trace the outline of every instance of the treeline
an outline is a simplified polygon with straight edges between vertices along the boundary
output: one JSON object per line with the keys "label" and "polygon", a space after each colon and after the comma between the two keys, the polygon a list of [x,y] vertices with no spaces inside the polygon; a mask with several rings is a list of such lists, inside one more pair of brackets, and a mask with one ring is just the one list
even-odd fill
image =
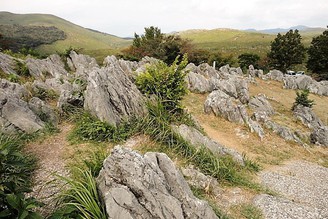
{"label": "treeline", "polygon": [[12,25],[0,25],[0,49],[5,50],[10,50],[14,52],[17,52],[24,48],[27,49],[33,49],[43,44],[50,44],[58,40],[64,40],[66,37],[65,32],[53,26],[24,26],[16,24]]}
{"label": "treeline", "polygon": [[251,63],[256,68],[261,68],[265,70],[276,69],[286,72],[288,70],[296,70],[297,66],[301,64],[306,64],[307,70],[311,72],[312,76],[319,80],[328,80],[328,30],[324,31],[320,36],[314,37],[309,48],[305,48],[301,41],[302,37],[297,30],[291,30],[284,34],[279,33],[271,44],[271,50],[264,58],[256,54],[250,53],[239,54],[238,59],[232,55],[224,55],[217,51],[211,51],[197,48],[192,44],[190,40],[183,39],[178,35],[164,35],[159,28],[151,26],[145,29],[145,33],[141,35],[135,34],[132,45],[128,48],[122,51],[122,57],[129,60],[139,60],[145,56],[149,56],[160,59],[168,64],[172,64],[178,55],[182,56],[187,53],[189,61],[197,65],[204,63],[212,64],[215,60],[216,68],[228,64],[233,65],[238,63],[241,68],[246,69]]}

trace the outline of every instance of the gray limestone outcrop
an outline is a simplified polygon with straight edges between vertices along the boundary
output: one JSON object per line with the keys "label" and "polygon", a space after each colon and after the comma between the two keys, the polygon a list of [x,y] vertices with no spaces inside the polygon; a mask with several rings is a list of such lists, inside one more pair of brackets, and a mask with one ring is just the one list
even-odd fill
{"label": "gray limestone outcrop", "polygon": [[303,123],[303,124],[311,129],[314,129],[318,127],[324,126],[324,124],[315,114],[312,110],[311,108],[300,105],[298,105],[294,108],[293,112],[294,116]]}
{"label": "gray limestone outcrop", "polygon": [[174,132],[175,132],[181,136],[184,140],[188,142],[192,145],[197,148],[204,146],[207,148],[215,154],[219,156],[229,155],[238,163],[242,165],[244,165],[244,163],[243,156],[236,151],[232,149],[230,149],[204,135],[196,129],[183,124],[179,126],[172,126]]}
{"label": "gray limestone outcrop", "polygon": [[314,130],[311,134],[310,137],[312,143],[320,145],[327,147],[328,147],[328,126],[323,126],[315,129]]}
{"label": "gray limestone outcrop", "polygon": [[295,76],[288,76],[284,77],[283,81],[284,83],[284,88],[287,89],[298,89],[303,90],[307,89],[308,90],[312,93],[325,96],[328,96],[328,90],[327,81],[324,81],[318,82],[310,77],[311,76],[303,75],[297,75]]}
{"label": "gray limestone outcrop", "polygon": [[100,69],[95,69],[90,73],[88,77],[86,90],[84,94],[85,101],[84,102],[84,108],[90,111],[93,115],[98,117],[100,120],[105,121],[114,126],[118,125],[121,121],[135,117],[147,115],[147,111],[144,98],[136,86],[130,79],[128,75],[121,68],[117,68],[114,64]]}
{"label": "gray limestone outcrop", "polygon": [[134,151],[116,146],[109,157],[104,161],[102,170],[101,170],[97,179],[97,183],[100,195],[105,203],[107,213],[109,218],[118,219],[128,219],[137,218],[141,219],[156,218],[189,219],[218,218],[210,207],[207,202],[197,199],[192,193],[187,183],[180,172],[176,168],[168,156],[162,153],[149,152],[144,155],[141,155]]}
{"label": "gray limestone outcrop", "polygon": [[0,52],[0,68],[3,69],[1,70],[7,74],[17,74],[15,70],[16,66],[16,59],[6,54]]}

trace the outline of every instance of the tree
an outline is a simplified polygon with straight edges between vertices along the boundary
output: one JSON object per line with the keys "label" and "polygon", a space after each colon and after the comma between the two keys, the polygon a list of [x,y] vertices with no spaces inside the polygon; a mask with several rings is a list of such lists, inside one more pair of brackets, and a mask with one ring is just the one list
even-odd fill
{"label": "tree", "polygon": [[248,53],[244,53],[238,56],[238,62],[240,66],[242,69],[246,69],[251,65],[252,65],[256,68],[258,68],[258,63],[260,59],[260,57],[256,54]]}
{"label": "tree", "polygon": [[270,66],[274,68],[278,69],[282,71],[285,71],[291,67],[296,64],[301,64],[305,58],[305,48],[301,41],[301,36],[297,30],[293,31],[294,30],[290,30],[284,35],[278,34],[277,36],[271,44],[271,51],[267,54],[270,61]]}
{"label": "tree", "polygon": [[168,64],[172,64],[177,56],[183,57],[181,56],[190,50],[191,46],[190,41],[183,39],[179,36],[173,35],[167,35],[163,34],[159,28],[151,26],[152,27],[145,28],[145,33],[140,36],[135,33],[135,34],[132,46],[122,51],[124,55],[123,56],[124,58],[132,60],[139,60],[145,56],[150,56],[161,60]]}
{"label": "tree", "polygon": [[328,30],[325,30],[322,34],[318,36],[313,38],[310,46],[308,50],[308,54],[309,56],[307,64],[307,68],[313,72],[317,74],[317,79],[320,80],[328,80]]}
{"label": "tree", "polygon": [[294,103],[292,109],[293,111],[296,107],[296,106],[300,105],[306,107],[312,108],[313,104],[314,104],[314,100],[312,100],[308,99],[309,91],[310,90],[302,90],[301,92],[297,91],[296,94],[295,102]]}

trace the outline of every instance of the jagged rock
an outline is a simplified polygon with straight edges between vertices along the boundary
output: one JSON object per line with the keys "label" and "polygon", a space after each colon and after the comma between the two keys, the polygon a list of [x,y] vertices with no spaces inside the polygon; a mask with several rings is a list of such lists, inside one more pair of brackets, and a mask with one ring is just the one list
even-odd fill
{"label": "jagged rock", "polygon": [[195,72],[196,73],[203,75],[204,77],[208,79],[212,77],[216,77],[218,75],[218,71],[216,70],[211,66],[206,63],[203,63],[198,66],[197,67],[197,68]]}
{"label": "jagged rock", "polygon": [[14,96],[18,98],[28,97],[29,94],[27,90],[21,85],[16,83],[10,82],[4,79],[0,79],[0,93],[4,93],[10,95],[10,96]]}
{"label": "jagged rock", "polygon": [[172,161],[165,154],[151,152],[141,155],[129,149],[126,149],[116,146],[109,157],[104,161],[102,170],[100,172],[97,181],[99,192],[105,204],[107,213],[109,218],[141,218],[139,219],[158,218],[189,219],[217,218],[214,212],[205,201],[202,201],[194,197],[188,185],[181,174],[175,167]]}
{"label": "jagged rock", "polygon": [[314,129],[319,127],[324,126],[324,124],[314,113],[311,108],[302,106],[303,105],[298,105],[294,108],[293,112],[295,117],[299,120],[305,125],[311,129]]}
{"label": "jagged rock", "polygon": [[51,55],[45,59],[39,60],[40,59],[28,58],[26,60],[26,64],[29,70],[29,73],[36,78],[42,78],[53,77],[58,79],[62,77],[68,77],[68,73],[65,69],[65,66],[61,59],[59,55],[55,54]]}
{"label": "jagged rock", "polygon": [[254,132],[259,136],[262,141],[263,137],[264,139],[265,133],[262,127],[259,123],[255,121],[250,118],[249,118],[246,123],[247,123],[248,127],[249,127],[251,132],[253,133]]}
{"label": "jagged rock", "polygon": [[0,93],[0,117],[2,117],[2,124],[5,126],[0,128],[6,130],[9,125],[10,126],[15,127],[15,130],[20,130],[30,134],[39,130],[43,128],[45,124],[41,121],[39,117],[29,108],[26,102],[16,97],[9,95],[4,94],[6,93]]}
{"label": "jagged rock", "polygon": [[95,69],[99,68],[99,66],[94,58],[90,57],[91,56],[81,54],[77,54],[75,51],[71,51],[70,55],[69,56],[71,60],[73,65],[73,70],[75,67],[76,71],[76,77],[86,80],[88,78],[88,74],[94,70]]}
{"label": "jagged rock", "polygon": [[204,175],[203,173],[196,169],[192,166],[188,165],[187,168],[182,168],[181,171],[182,173],[185,177],[189,185],[194,186],[194,187],[203,189],[205,191],[209,192],[216,197],[217,197],[222,194],[222,190],[217,180],[213,177]]}
{"label": "jagged rock", "polygon": [[328,147],[328,126],[317,127],[311,134],[310,137],[312,143],[322,145]]}
{"label": "jagged rock", "polygon": [[260,94],[250,99],[249,103],[250,109],[251,107],[254,111],[254,113],[261,114],[262,117],[264,114],[268,117],[274,114],[275,112],[273,108],[269,102],[264,94]]}
{"label": "jagged rock", "polygon": [[261,78],[263,77],[263,70],[257,69],[255,69],[253,65],[250,65],[248,71],[250,76],[254,78],[256,77]]}
{"label": "jagged rock", "polygon": [[115,56],[111,55],[113,56],[107,56],[104,60],[103,65],[107,67],[111,65],[113,65],[117,68],[121,68],[125,73],[132,76],[133,75],[133,71],[135,71],[139,66],[138,62],[127,61],[122,59],[120,59],[118,60]]}
{"label": "jagged rock", "polygon": [[16,66],[16,63],[15,58],[12,57],[6,54],[0,52],[0,67],[2,70],[4,72],[8,74],[17,74],[15,70]]}
{"label": "jagged rock", "polygon": [[230,65],[228,64],[219,68],[219,71],[225,74],[236,75],[243,75],[243,73],[240,67],[236,68],[228,66]]}
{"label": "jagged rock", "polygon": [[301,139],[296,135],[296,133],[287,127],[283,126],[272,121],[269,120],[264,123],[266,127],[272,130],[273,130],[273,132],[277,134],[286,140],[291,141],[293,141],[303,145],[303,143]]}
{"label": "jagged rock", "polygon": [[95,69],[89,74],[87,86],[85,93],[85,98],[84,107],[101,120],[115,126],[121,122],[132,117],[144,116],[147,112],[143,96],[137,88],[135,84],[130,80],[128,76],[123,70],[112,65],[100,69]]}
{"label": "jagged rock", "polygon": [[272,70],[263,77],[266,79],[267,79],[279,81],[283,81],[284,77],[284,75],[281,71],[277,70]]}
{"label": "jagged rock", "polygon": [[186,81],[187,79],[188,88],[190,91],[198,93],[204,93],[209,92],[213,90],[211,85],[210,81],[203,76],[203,75],[192,72],[190,72],[187,74]]}
{"label": "jagged rock", "polygon": [[34,98],[31,98],[28,104],[30,109],[44,122],[48,122],[54,125],[55,126],[57,126],[58,122],[58,118],[54,110],[42,100],[36,97],[32,97]]}
{"label": "jagged rock", "polygon": [[312,93],[320,95],[328,96],[328,87],[327,85],[328,83],[325,81],[318,82],[313,79],[309,76],[305,75],[299,75],[297,76],[288,76],[284,77],[284,88],[287,89],[300,89],[302,90],[307,89]]}
{"label": "jagged rock", "polygon": [[244,79],[237,78],[236,80],[235,78],[235,84],[238,98],[243,104],[247,104],[248,103],[250,98],[249,95],[249,90],[247,81]]}
{"label": "jagged rock", "polygon": [[205,136],[196,129],[183,124],[179,126],[172,126],[173,130],[178,134],[186,141],[198,148],[204,146],[214,153],[220,156],[229,155],[237,162],[242,165],[244,165],[243,156],[236,151],[232,149],[230,149],[215,141],[206,136]]}
{"label": "jagged rock", "polygon": [[204,104],[204,111],[208,114],[212,112],[217,116],[221,116],[229,121],[235,122],[240,124],[244,124],[244,119],[247,118],[247,114],[245,106],[240,104],[239,100],[236,100],[220,90],[216,90],[211,93],[208,96]]}

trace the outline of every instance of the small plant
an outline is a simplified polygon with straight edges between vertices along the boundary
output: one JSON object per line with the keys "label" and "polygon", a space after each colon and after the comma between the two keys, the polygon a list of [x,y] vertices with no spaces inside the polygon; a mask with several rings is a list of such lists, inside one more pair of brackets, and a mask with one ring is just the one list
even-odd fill
{"label": "small plant", "polygon": [[18,75],[14,74],[13,75],[12,73],[8,75],[7,78],[10,82],[17,83],[21,82],[20,81]]}
{"label": "small plant", "polygon": [[28,68],[25,63],[22,62],[18,60],[16,60],[16,66],[14,70],[16,71],[18,75],[28,77],[30,76],[30,73]]}
{"label": "small plant", "polygon": [[263,215],[260,209],[259,210],[256,206],[249,204],[245,204],[241,206],[241,214],[247,219],[262,219],[263,217]]}
{"label": "small plant", "polygon": [[187,56],[185,56],[179,65],[178,62],[179,57],[177,57],[171,66],[167,66],[164,62],[160,61],[148,67],[145,72],[137,76],[136,80],[136,84],[141,92],[147,95],[156,95],[161,101],[164,105],[165,109],[173,113],[182,109],[181,101],[183,97],[187,92],[185,77],[187,72],[184,70],[188,62],[187,60]]}
{"label": "small plant", "polygon": [[72,214],[74,209],[79,213],[77,218],[82,218],[89,219],[93,218],[102,219],[106,219],[107,217],[105,210],[100,200],[98,193],[95,179],[92,174],[90,170],[87,171],[79,169],[76,171],[80,173],[79,177],[73,178],[69,178],[63,177],[59,177],[66,182],[69,188],[61,195],[64,200],[65,205],[73,207],[70,210]]}
{"label": "small plant", "polygon": [[296,94],[297,95],[295,99],[295,101],[293,105],[292,110],[293,110],[299,105],[307,107],[312,108],[313,104],[314,104],[314,100],[312,100],[308,99],[309,91],[310,90],[302,90],[301,92],[297,91]]}
{"label": "small plant", "polygon": [[40,87],[36,87],[38,88],[34,90],[33,95],[34,96],[40,98],[42,100],[56,100],[54,99],[58,98],[58,94],[53,90],[51,89],[47,90],[47,89]]}

